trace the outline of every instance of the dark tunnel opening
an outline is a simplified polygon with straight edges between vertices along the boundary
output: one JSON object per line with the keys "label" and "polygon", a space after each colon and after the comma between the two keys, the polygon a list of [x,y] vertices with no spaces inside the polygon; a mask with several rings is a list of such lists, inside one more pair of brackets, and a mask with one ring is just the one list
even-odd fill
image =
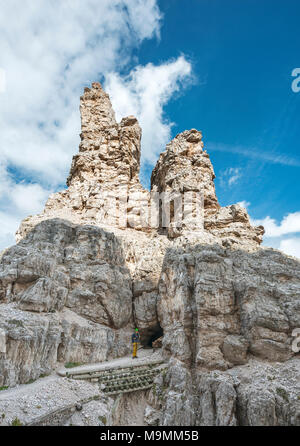
{"label": "dark tunnel opening", "polygon": [[163,329],[159,326],[154,327],[156,328],[149,328],[142,333],[141,334],[141,342],[145,349],[146,348],[152,348],[152,343],[158,339],[163,336]]}

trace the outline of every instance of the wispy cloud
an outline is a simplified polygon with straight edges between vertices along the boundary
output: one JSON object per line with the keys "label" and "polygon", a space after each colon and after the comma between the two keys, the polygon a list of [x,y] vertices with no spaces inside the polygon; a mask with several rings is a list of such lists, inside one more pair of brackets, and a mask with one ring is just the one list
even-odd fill
{"label": "wispy cloud", "polygon": [[248,211],[249,206],[250,208],[251,203],[247,201],[244,200],[237,203],[237,204],[244,208]]}
{"label": "wispy cloud", "polygon": [[215,151],[232,153],[241,155],[250,158],[258,159],[270,163],[296,167],[300,167],[300,159],[290,157],[286,155],[276,153],[275,151],[266,152],[262,150],[255,147],[251,148],[248,148],[240,146],[233,146],[220,143],[214,143],[208,142],[206,145],[207,150],[212,152]]}
{"label": "wispy cloud", "polygon": [[224,187],[230,187],[237,183],[238,181],[242,176],[242,169],[237,167],[231,167],[224,170],[224,171],[220,173],[220,182],[223,188]]}

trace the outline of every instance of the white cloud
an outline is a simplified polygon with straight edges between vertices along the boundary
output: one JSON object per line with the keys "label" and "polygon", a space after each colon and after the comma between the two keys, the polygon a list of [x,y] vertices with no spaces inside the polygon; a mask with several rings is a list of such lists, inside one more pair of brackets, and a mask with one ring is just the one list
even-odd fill
{"label": "white cloud", "polygon": [[36,213],[40,212],[44,204],[51,191],[43,189],[39,184],[22,184],[15,184],[12,189],[11,194],[13,203],[16,207],[21,213]]}
{"label": "white cloud", "polygon": [[6,86],[6,74],[4,69],[2,68],[0,68],[0,94],[5,92]]}
{"label": "white cloud", "polygon": [[260,225],[264,226],[265,230],[264,240],[263,244],[266,246],[272,247],[280,250],[287,254],[300,258],[300,212],[294,212],[296,213],[291,213],[285,216],[279,224],[272,218],[268,216],[263,219],[250,219],[252,225],[256,226]]}
{"label": "white cloud", "polygon": [[41,185],[22,182],[20,183],[16,183],[11,175],[10,176],[4,167],[0,165],[0,224],[0,250],[9,245],[14,244],[14,234],[24,216],[40,212],[50,192],[49,190],[43,188]]}
{"label": "white cloud", "polygon": [[287,254],[292,256],[297,257],[300,259],[300,237],[294,237],[296,238],[291,238],[283,240],[280,242],[279,249],[286,253]]}
{"label": "white cloud", "polygon": [[[18,222],[28,214],[40,211],[49,193],[64,184],[70,164],[72,155],[77,152],[80,132],[79,98],[84,86],[112,72],[117,72],[125,67],[131,59],[132,49],[137,46],[145,39],[159,37],[161,16],[156,0],[55,0],[44,2],[10,0],[9,2],[0,0],[1,13],[0,18],[1,39],[0,44],[1,68],[6,73],[6,89],[0,93],[0,223],[0,249],[12,241],[12,234],[15,230]],[[12,170],[15,174],[9,175]]]}
{"label": "white cloud", "polygon": [[62,182],[70,163],[71,156],[76,150],[80,133],[78,108],[80,95],[84,84],[88,84],[111,71],[118,70],[128,62],[133,47],[139,44],[142,40],[159,34],[160,13],[155,0],[56,0],[41,3],[30,0],[11,0],[7,2],[0,0],[1,6],[0,24],[1,32],[0,54],[2,67],[6,73],[6,92],[0,96],[0,125],[2,130],[0,139],[1,161],[12,164],[35,175],[38,180],[47,180],[51,184]]}
{"label": "white cloud", "polygon": [[229,186],[230,186],[236,183],[241,176],[240,169],[236,168],[231,168],[229,173],[229,177],[228,182]]}
{"label": "white cloud", "polygon": [[125,116],[132,114],[137,117],[142,128],[142,161],[152,163],[156,161],[158,155],[170,139],[172,123],[163,118],[163,107],[169,100],[174,93],[191,82],[192,66],[182,55],[175,60],[156,66],[150,63],[145,66],[138,66],[130,72],[128,76],[122,77],[116,73],[112,73],[106,77],[105,89],[109,94],[118,120]]}
{"label": "white cloud", "polygon": [[266,233],[265,234],[266,237],[279,237],[288,234],[300,232],[300,212],[296,212],[289,214],[283,218],[280,224],[277,224],[276,221],[268,216],[266,218],[257,220],[252,220],[253,225],[264,225]]}
{"label": "white cloud", "polygon": [[16,231],[19,225],[19,219],[16,217],[0,211],[0,220],[1,224],[0,237],[0,251],[9,246],[15,244],[15,239],[14,234]]}

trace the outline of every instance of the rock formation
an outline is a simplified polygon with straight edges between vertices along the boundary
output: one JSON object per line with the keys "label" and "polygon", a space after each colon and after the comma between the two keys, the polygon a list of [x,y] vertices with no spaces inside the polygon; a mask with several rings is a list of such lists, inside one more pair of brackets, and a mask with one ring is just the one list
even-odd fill
{"label": "rock formation", "polygon": [[[300,327],[300,262],[275,250],[260,247],[264,228],[251,226],[247,212],[239,205],[220,207],[215,193],[213,168],[203,143],[201,132],[194,129],[178,134],[161,154],[152,174],[150,192],[144,189],[139,182],[141,129],[135,117],[130,116],[117,123],[109,98],[97,82],[90,89],[86,88],[80,103],[82,129],[79,153],[74,156],[66,189],[50,196],[42,213],[23,220],[17,234],[17,245],[6,250],[0,259],[0,387],[25,383],[55,369],[57,364],[67,362],[92,363],[122,356],[130,353],[130,335],[134,326],[139,326],[143,346],[161,347],[169,369],[157,377],[151,391],[142,396],[145,425],[300,425],[299,374],[300,355],[291,349],[293,330]],[[124,400],[120,407],[134,403]],[[116,418],[126,420],[121,412]]]}
{"label": "rock formation", "polygon": [[[131,116],[124,118],[117,125],[109,97],[98,83],[93,83],[91,89],[86,88],[80,104],[82,132],[79,153],[73,157],[71,169],[67,181],[68,189],[50,196],[42,214],[34,217],[29,217],[23,221],[17,233],[17,241],[24,237],[38,222],[51,218],[62,218],[77,224],[91,224],[111,230],[131,228],[156,235],[164,224],[157,218],[157,224],[151,220],[151,194],[141,186],[139,179],[141,147],[141,130],[135,117]],[[264,231],[262,227],[252,228],[246,211],[238,205],[221,208],[216,197],[214,183],[215,174],[208,155],[203,149],[202,133],[192,129],[176,136],[166,147],[166,151],[162,153],[153,171],[151,179],[152,207],[156,204],[155,194],[168,193],[171,201],[180,197],[184,200],[183,193],[199,193],[193,200],[199,200],[199,205],[203,205],[203,215],[198,215],[194,218],[185,210],[184,221],[169,225],[165,228],[169,239],[182,235],[182,228],[189,236],[196,229],[203,228],[201,239],[226,246],[244,246],[248,249],[255,249],[261,243]]]}
{"label": "rock formation", "polygon": [[[136,118],[132,116],[122,119],[121,124],[116,123],[114,113],[108,96],[98,83],[94,83],[91,89],[86,88],[80,104],[82,132],[79,153],[73,157],[70,173],[67,181],[68,189],[50,196],[46,204],[44,212],[38,216],[28,218],[24,220],[17,234],[18,241],[39,222],[47,219],[61,217],[77,224],[91,224],[106,228],[127,227],[141,228],[139,220],[139,201],[149,200],[149,192],[144,190],[139,182],[141,130]],[[117,211],[113,206],[115,199],[119,198],[120,192],[124,194],[124,203],[121,202],[120,206],[125,206],[128,213],[128,222],[123,222],[117,216]]]}

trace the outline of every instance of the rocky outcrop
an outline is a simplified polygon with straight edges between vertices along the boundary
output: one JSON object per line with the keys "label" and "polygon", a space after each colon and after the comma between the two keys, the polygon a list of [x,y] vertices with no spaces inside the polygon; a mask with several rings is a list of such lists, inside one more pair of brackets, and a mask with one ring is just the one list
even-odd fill
{"label": "rocky outcrop", "polygon": [[125,265],[121,246],[115,236],[96,227],[78,226],[66,221],[55,219],[41,222],[17,245],[6,251],[2,258],[0,269],[1,288],[0,297],[1,308],[0,325],[2,336],[6,338],[4,357],[2,368],[2,385],[13,385],[18,382],[25,382],[53,369],[57,362],[92,362],[101,361],[128,353],[130,346],[130,332],[132,328],[132,294],[130,274]]}
{"label": "rocky outcrop", "polygon": [[251,254],[241,250],[225,250],[217,245],[201,245],[183,249],[170,249],[165,256],[159,287],[158,317],[164,332],[163,347],[165,355],[170,358],[168,373],[157,378],[149,398],[149,403],[145,413],[147,424],[156,425],[300,425],[299,377],[300,357],[291,348],[293,330],[300,325],[300,270],[298,261],[273,250],[263,249]]}
{"label": "rocky outcrop", "polygon": [[[275,250],[260,248],[264,227],[252,227],[245,209],[238,205],[220,207],[215,193],[213,168],[203,143],[201,132],[194,129],[178,134],[161,154],[152,174],[150,192],[144,189],[139,182],[141,129],[135,117],[130,116],[117,123],[109,98],[97,82],[83,93],[80,104],[82,128],[79,152],[73,159],[66,190],[50,195],[42,214],[24,219],[17,233],[18,244],[0,255],[0,387],[24,383],[50,372],[59,364],[66,362],[89,363],[99,362],[129,354],[132,329],[138,326],[143,346],[161,347],[169,369],[159,374],[150,393],[118,400],[116,417],[110,416],[111,422],[127,423],[129,418],[124,413],[124,406],[132,409],[138,399],[140,408],[134,419],[150,425],[299,425],[299,355],[291,347],[293,330],[300,327],[300,262]],[[74,422],[82,420],[69,414]]]}
{"label": "rocky outcrop", "polygon": [[299,262],[280,253],[265,249],[250,254],[243,251],[227,251],[216,245],[200,245],[184,250],[180,249],[168,250],[164,261],[159,288],[158,316],[164,332],[164,348],[172,356],[188,364],[213,370],[218,369],[224,370],[235,365],[247,362],[247,353],[271,361],[285,361],[294,355],[291,346],[293,329],[300,327],[300,279]]}
{"label": "rocky outcrop", "polygon": [[[246,210],[238,205],[234,205],[226,207],[220,207],[216,196],[214,183],[215,175],[209,156],[203,148],[202,133],[193,129],[176,136],[167,146],[165,151],[161,155],[152,173],[151,182],[151,188],[153,192],[168,194],[172,206],[171,221],[167,229],[167,233],[171,238],[186,234],[190,240],[193,233],[197,232],[197,239],[204,240],[213,243],[219,243],[226,247],[242,247],[248,250],[253,250],[261,243],[264,232],[264,227],[252,227]],[[209,239],[209,235],[214,236]]]}
{"label": "rocky outcrop", "polygon": [[0,354],[0,386],[14,386],[21,383],[27,383],[53,371],[61,363],[91,363],[103,361],[112,358],[122,356],[128,353],[129,347],[130,331],[125,328],[116,331],[106,326],[90,322],[69,310],[64,310],[59,313],[36,313],[19,310],[16,304],[1,304],[0,325],[5,347]]}
{"label": "rocky outcrop", "polygon": [[151,187],[154,191],[171,193],[176,192],[184,193],[185,192],[199,192],[203,198],[203,204],[206,216],[216,212],[220,207],[216,196],[214,182],[215,174],[207,152],[203,150],[204,144],[202,140],[202,133],[194,129],[184,132],[176,136],[167,146],[165,151],[161,154],[157,163],[152,173],[151,182]]}
{"label": "rocky outcrop", "polygon": [[250,223],[249,217],[247,212],[244,208],[237,204],[219,208],[215,214],[210,214],[205,218],[204,225],[205,230],[214,236],[221,239],[222,246],[226,248],[243,248],[247,250],[255,250],[261,244],[264,233],[264,228],[261,226],[253,227]]}
{"label": "rocky outcrop", "polygon": [[164,375],[158,376],[148,398],[148,405],[145,410],[145,419],[148,425],[175,426],[300,426],[300,403],[299,399],[300,385],[300,359],[292,359],[284,363],[271,363],[253,360],[247,365],[232,368],[227,371],[192,371],[181,362],[177,360],[170,361],[168,372]]}
{"label": "rocky outcrop", "polygon": [[17,245],[6,252],[2,258],[1,267],[1,281],[6,290],[2,291],[1,299],[8,302],[17,301],[19,309],[37,312],[59,311],[66,307],[71,309],[88,320],[118,329],[127,325],[131,319],[131,310],[132,295],[130,275],[125,263],[121,245],[113,234],[108,233],[96,227],[77,226],[65,221],[56,219],[43,221]]}
{"label": "rocky outcrop", "polygon": [[91,89],[86,88],[80,103],[82,132],[79,153],[73,157],[69,176],[67,180],[68,189],[51,195],[48,200],[42,214],[34,217],[30,216],[23,221],[17,233],[17,240],[23,238],[38,222],[51,218],[62,218],[77,224],[91,224],[108,228],[119,228],[133,227],[138,230],[143,228],[142,222],[143,202],[149,200],[149,192],[143,189],[139,181],[141,130],[136,118],[132,116],[122,119],[121,124],[116,123],[114,113],[108,96],[103,90],[99,83],[93,83]]}
{"label": "rocky outcrop", "polygon": [[[49,218],[62,218],[77,224],[91,224],[114,231],[132,228],[153,235],[164,233],[170,238],[186,235],[191,239],[197,231],[196,241],[202,240],[209,243],[219,243],[225,246],[242,247],[247,250],[256,249],[262,241],[263,227],[252,228],[246,210],[237,205],[221,208],[216,197],[214,184],[215,174],[208,154],[203,148],[202,133],[194,129],[179,134],[168,144],[165,151],[160,156],[151,176],[151,194],[141,186],[139,179],[141,148],[141,130],[136,118],[132,116],[123,119],[117,124],[110,100],[99,83],[93,83],[91,88],[86,88],[80,102],[81,122],[82,129],[79,153],[74,156],[67,181],[68,189],[50,196],[41,215],[27,217],[22,223],[16,235],[18,242],[38,223]],[[159,201],[164,201],[161,210]]]}

